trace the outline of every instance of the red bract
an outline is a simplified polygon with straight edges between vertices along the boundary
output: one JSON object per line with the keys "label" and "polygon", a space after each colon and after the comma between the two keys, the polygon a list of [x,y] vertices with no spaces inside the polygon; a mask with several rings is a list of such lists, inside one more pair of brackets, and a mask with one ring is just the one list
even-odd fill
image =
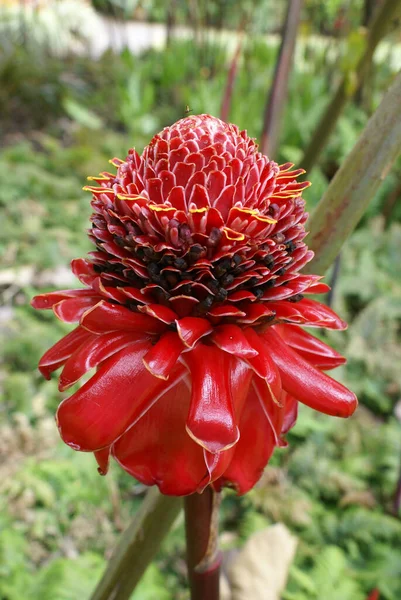
{"label": "red bract", "polygon": [[35,309],[52,309],[62,321],[80,323],[42,357],[39,367],[45,378],[61,366],[60,391],[68,388],[94,367],[98,370],[77,392],[61,403],[56,417],[62,439],[75,450],[94,452],[101,472],[106,473],[110,454],[127,471],[146,485],[157,484],[164,494],[183,495],[199,491],[211,483],[217,490],[227,483],[243,494],[256,484],[275,447],[284,443],[281,436],[295,424],[298,400],[326,414],[348,418],[358,405],[354,394],[321,371],[341,365],[345,359],[299,326],[345,329],[346,325],[331,309],[303,295],[323,293],[329,288],[317,276],[299,274],[300,269],[314,256],[304,243],[306,214],[301,194],[308,183],[296,183],[302,169],[291,171],[293,164],[278,165],[258,152],[255,142],[237,128],[208,115],[186,117],[154,137],[141,156],[131,149],[126,160],[112,159],[117,173],[102,172],[87,189],[93,193],[91,239],[96,246],[89,259],[73,260],[72,269],[85,288],[38,295],[32,302]]}

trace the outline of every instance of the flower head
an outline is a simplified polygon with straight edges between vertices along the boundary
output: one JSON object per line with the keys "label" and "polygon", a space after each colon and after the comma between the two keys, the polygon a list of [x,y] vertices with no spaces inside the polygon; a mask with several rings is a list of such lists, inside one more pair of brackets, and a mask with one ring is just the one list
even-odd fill
{"label": "flower head", "polygon": [[298,273],[314,254],[304,244],[306,215],[301,193],[310,184],[296,182],[303,170],[292,170],[292,164],[278,165],[259,152],[254,141],[236,127],[206,114],[184,118],[154,137],[140,156],[132,149],[125,160],[112,159],[116,173],[102,172],[87,189],[93,193],[90,237],[97,249],[87,258],[72,261],[72,270],[85,287],[40,295],[33,300],[34,308],[51,308],[62,321],[80,323],[43,356],[38,367],[46,377],[62,366],[59,387],[63,392],[94,367],[98,370],[77,392],[61,403],[56,417],[62,439],[74,449],[94,452],[101,472],[106,473],[110,454],[132,475],[147,485],[157,484],[164,494],[182,495],[201,490],[210,483],[217,489],[228,483],[243,494],[257,482],[275,447],[284,444],[281,436],[295,424],[298,400],[326,414],[344,417],[351,415],[358,403],[353,393],[321,371],[341,365],[345,359],[299,326],[345,329],[346,325],[331,309],[303,295],[324,293],[328,288],[317,276]]}

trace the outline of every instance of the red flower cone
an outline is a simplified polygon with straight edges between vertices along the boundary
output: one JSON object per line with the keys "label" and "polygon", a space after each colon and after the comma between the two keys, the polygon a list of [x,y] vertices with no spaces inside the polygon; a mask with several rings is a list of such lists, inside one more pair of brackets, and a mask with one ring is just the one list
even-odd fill
{"label": "red flower cone", "polygon": [[43,355],[39,367],[45,378],[62,366],[59,388],[64,391],[95,367],[97,372],[74,394],[61,403],[56,417],[62,439],[75,450],[94,452],[101,472],[106,474],[110,455],[128,472],[146,485],[156,484],[164,494],[185,495],[200,491],[211,483],[216,490],[231,484],[242,495],[256,484],[275,447],[284,444],[282,437],[296,422],[298,400],[325,414],[348,418],[358,405],[355,395],[323,372],[346,362],[343,357],[300,327],[304,326],[343,329],[347,326],[330,308],[305,296],[328,291],[318,276],[298,273],[314,254],[304,244],[306,215],[301,193],[309,184],[295,181],[303,170],[291,170],[293,164],[278,165],[257,151],[257,145],[245,132],[208,115],[186,117],[154,137],[141,156],[131,149],[126,160],[112,159],[117,173],[102,172],[87,189],[93,193],[92,228],[88,234],[96,247],[88,259],[73,260],[71,269],[85,287],[35,296],[32,305],[39,309],[52,309],[59,319],[79,325]]}

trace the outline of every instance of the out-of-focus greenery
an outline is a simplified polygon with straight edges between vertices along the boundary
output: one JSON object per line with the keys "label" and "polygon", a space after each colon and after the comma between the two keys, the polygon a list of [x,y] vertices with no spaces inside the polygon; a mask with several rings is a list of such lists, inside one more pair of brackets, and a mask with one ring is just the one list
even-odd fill
{"label": "out-of-focus greenery", "polygon": [[[158,22],[165,22],[169,15],[178,24],[191,24],[197,20],[209,26],[220,28],[236,29],[238,25],[238,20],[244,18],[251,20],[260,32],[276,32],[280,30],[283,17],[287,8],[287,0],[223,0],[200,0],[193,2],[186,0],[174,0],[170,3],[163,0],[92,0],[92,4],[99,13],[109,16],[127,19],[135,18]],[[343,0],[305,0],[303,8],[303,19],[307,28],[322,33],[334,33],[341,27],[352,28],[360,24],[360,17],[363,6],[363,0],[354,0],[346,5]]]}
{"label": "out-of-focus greenery", "polygon": [[[71,258],[84,255],[89,248],[85,233],[90,212],[89,196],[81,191],[86,176],[104,170],[110,157],[123,155],[134,144],[139,151],[155,132],[184,115],[186,104],[195,112],[219,113],[229,60],[221,43],[197,45],[192,41],[173,41],[168,51],[149,50],[142,57],[107,53],[96,61],[74,56],[59,60],[43,49],[7,48],[0,62],[0,128],[4,132],[0,157],[0,207],[1,211],[0,332],[4,360],[0,373],[0,534],[0,599],[74,600],[88,598],[117,539],[140,503],[145,489],[114,465],[106,479],[98,476],[93,456],[73,452],[59,441],[53,416],[61,396],[54,380],[45,383],[35,369],[40,355],[68,329],[49,313],[32,311],[27,302],[37,291],[74,285],[67,268]],[[242,544],[255,530],[278,521],[286,523],[300,541],[283,600],[364,600],[372,587],[379,587],[383,600],[398,600],[401,596],[401,520],[392,512],[401,454],[401,428],[396,409],[401,397],[401,275],[399,257],[401,238],[401,215],[399,203],[390,211],[389,199],[399,184],[399,165],[387,179],[364,220],[342,252],[340,273],[334,292],[334,307],[351,323],[347,333],[326,333],[326,339],[350,359],[336,374],[358,393],[362,406],[350,421],[337,420],[302,409],[296,428],[288,435],[289,448],[278,450],[258,487],[241,499],[225,493],[222,524],[226,548]],[[299,44],[282,133],[279,161],[297,162],[325,104],[342,63],[342,46],[305,37]],[[320,163],[312,174],[313,186],[304,194],[310,208],[318,201],[329,180],[354,143],[368,117],[392,78],[399,48],[384,46],[368,89],[369,103],[349,104]],[[274,67],[276,45],[254,35],[245,45],[232,101],[230,119],[256,137],[260,134],[263,107]],[[186,599],[183,524],[178,522],[133,597],[138,600]]]}

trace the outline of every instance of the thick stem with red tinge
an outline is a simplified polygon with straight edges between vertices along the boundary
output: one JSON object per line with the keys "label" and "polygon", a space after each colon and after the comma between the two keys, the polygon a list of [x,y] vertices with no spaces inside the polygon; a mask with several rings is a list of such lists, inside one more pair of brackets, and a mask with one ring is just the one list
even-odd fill
{"label": "thick stem with red tinge", "polygon": [[220,499],[218,494],[209,487],[201,494],[193,494],[186,497],[184,502],[187,554],[188,576],[191,592],[191,600],[219,600],[219,583],[221,556],[218,549],[218,515]]}
{"label": "thick stem with red tinge", "polygon": [[225,90],[223,96],[222,104],[220,114],[221,119],[227,122],[229,119],[232,97],[236,79],[240,57],[241,56],[243,41],[243,31],[241,31],[239,39],[236,50],[231,62],[230,68],[228,72],[227,80]]}
{"label": "thick stem with red tinge", "polygon": [[394,162],[401,152],[401,120],[399,114],[399,108],[401,104],[401,72],[400,72],[376,111],[369,121],[364,131],[345,161],[332,180],[323,197],[313,212],[308,222],[309,233],[308,242],[309,249],[315,251],[315,257],[302,272],[323,274],[339,253],[342,245],[358,223],[371,199],[390,170]]}

